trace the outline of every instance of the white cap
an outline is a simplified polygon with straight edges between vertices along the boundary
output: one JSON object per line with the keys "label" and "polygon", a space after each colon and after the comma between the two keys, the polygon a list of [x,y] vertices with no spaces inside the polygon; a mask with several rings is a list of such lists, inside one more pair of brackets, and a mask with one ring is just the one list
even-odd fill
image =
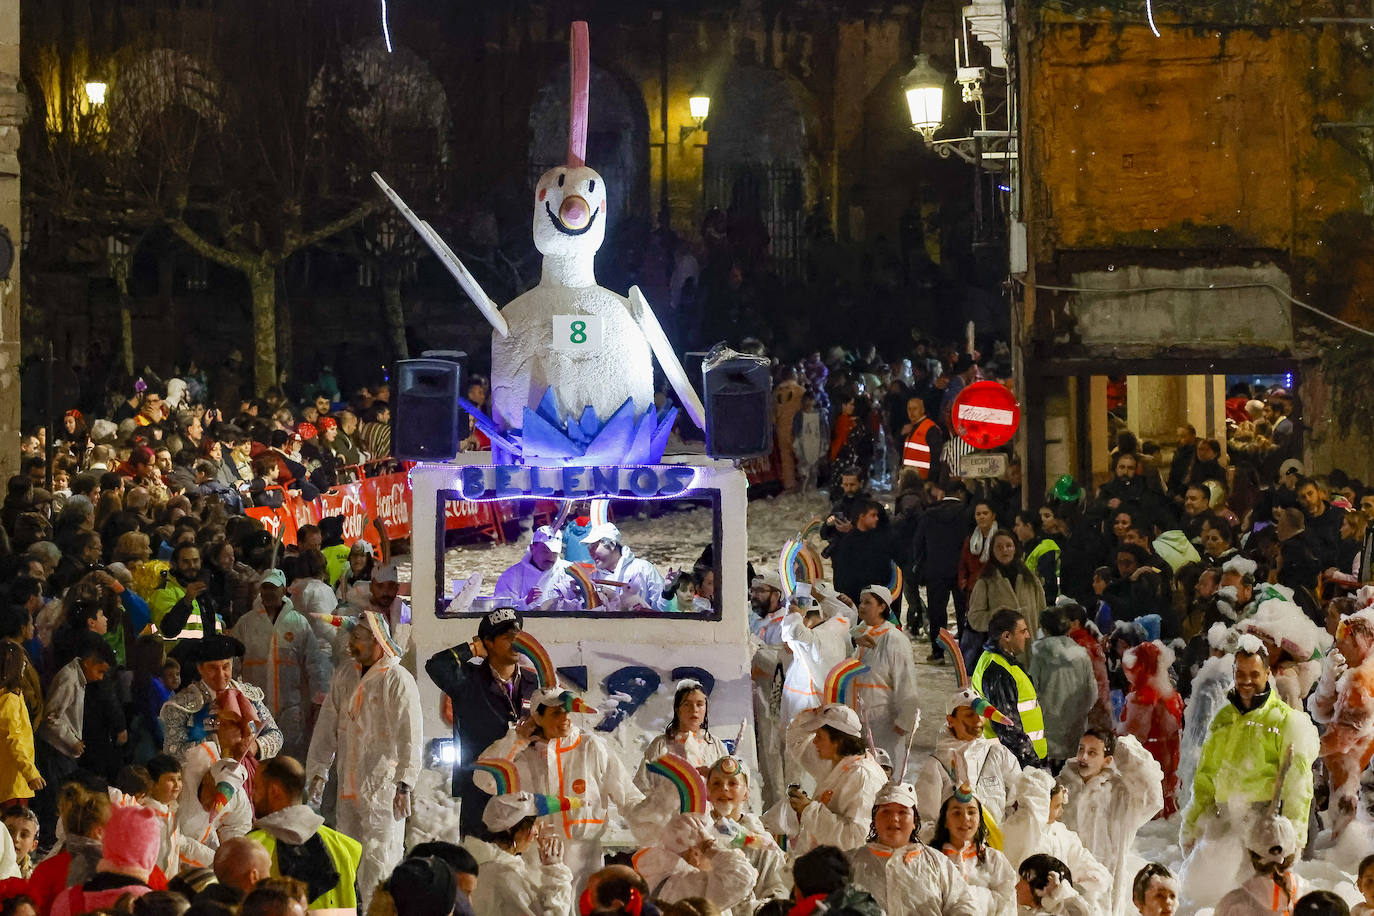
{"label": "white cap", "polygon": [[374,556],[374,551],[371,543],[361,538],[354,541],[350,547],[350,552],[355,551],[360,551],[367,556]]}
{"label": "white cap", "polygon": [[968,687],[957,691],[950,695],[946,705],[946,715],[952,715],[959,707],[973,707],[974,703],[981,695],[971,687]]}
{"label": "white cap", "polygon": [[581,542],[585,544],[594,544],[604,540],[610,540],[617,544],[621,544],[621,534],[618,528],[614,524],[607,522],[592,526],[586,535],[581,538]]}
{"label": "white cap", "polygon": [[792,603],[796,603],[809,606],[815,604],[815,600],[812,593],[812,588],[809,583],[799,582],[792,593],[789,600]]}
{"label": "white cap", "polygon": [[558,550],[562,549],[563,540],[561,530],[556,530],[548,526],[541,526],[533,531],[533,544],[544,543],[549,545],[551,549]]}
{"label": "white cap", "polygon": [[808,709],[798,714],[793,723],[806,732],[815,732],[823,726],[828,726],[842,733],[855,737],[862,737],[862,727],[857,713],[851,708],[843,704],[831,703],[818,708]]}
{"label": "white cap", "polygon": [[755,577],[751,583],[751,587],[764,586],[775,590],[779,592],[783,592],[783,585],[781,579],[776,573],[767,572]]}
{"label": "white cap", "polygon": [[875,807],[894,803],[915,809],[917,805],[917,797],[914,785],[907,783],[901,783],[889,782],[882,787],[876,797],[874,803]]}
{"label": "white cap", "polygon": [[893,769],[893,764],[891,756],[887,750],[880,748],[874,748],[872,752],[875,759],[879,766],[885,768],[889,771]]}
{"label": "white cap", "polygon": [[485,826],[492,832],[502,832],[510,829],[527,817],[535,817],[561,810],[571,810],[581,806],[580,799],[561,796],[536,795],[527,790],[513,793],[497,795],[489,799],[483,811],[482,819]]}
{"label": "white cap", "polygon": [[860,594],[872,594],[885,604],[886,606],[891,607],[893,600],[893,596],[890,590],[884,586],[874,584],[863,588]]}
{"label": "white cap", "polygon": [[1297,835],[1293,824],[1284,816],[1262,816],[1252,825],[1245,838],[1245,846],[1248,851],[1257,856],[1261,863],[1268,865],[1281,865],[1297,853]]}
{"label": "white cap", "polygon": [[536,710],[543,706],[553,707],[554,706],[563,707],[570,701],[573,708],[568,711],[571,713],[596,714],[597,710],[568,689],[558,686],[552,686],[545,688],[538,689],[531,695],[531,709]]}
{"label": "white cap", "polygon": [[563,694],[569,692],[564,688],[554,685],[554,686],[536,689],[531,696],[531,709],[536,710],[542,706],[561,706]]}
{"label": "white cap", "polygon": [[399,581],[398,572],[394,564],[380,564],[374,568],[371,581],[385,583]]}
{"label": "white cap", "polygon": [[1280,466],[1279,471],[1279,476],[1282,477],[1290,473],[1295,472],[1301,475],[1305,471],[1302,462],[1294,458],[1286,459]]}

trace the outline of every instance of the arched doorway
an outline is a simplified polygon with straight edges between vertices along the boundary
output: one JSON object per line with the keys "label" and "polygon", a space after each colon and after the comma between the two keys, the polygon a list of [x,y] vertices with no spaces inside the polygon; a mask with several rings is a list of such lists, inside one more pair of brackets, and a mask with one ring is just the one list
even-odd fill
{"label": "arched doorway", "polygon": [[767,233],[769,257],[773,271],[786,279],[801,275],[804,219],[816,200],[817,164],[808,147],[815,132],[809,128],[811,103],[804,89],[779,71],[745,63],[734,66],[720,83],[724,88],[712,102],[703,181],[704,210],[725,210],[733,221],[758,222]]}
{"label": "arched doorway", "polygon": [[[633,216],[645,216],[648,211],[648,114],[638,88],[593,63],[590,76],[587,148],[587,164],[601,174],[611,192],[608,200],[612,224]],[[532,189],[539,177],[549,169],[566,161],[569,117],[569,69],[565,64],[551,74],[538,91],[530,112],[529,185]]]}

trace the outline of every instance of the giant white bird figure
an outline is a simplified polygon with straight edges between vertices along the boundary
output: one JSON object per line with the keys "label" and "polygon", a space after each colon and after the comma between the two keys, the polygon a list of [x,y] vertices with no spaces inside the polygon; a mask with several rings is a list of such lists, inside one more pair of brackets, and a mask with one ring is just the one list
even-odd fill
{"label": "giant white bird figure", "polygon": [[[540,283],[499,310],[429,224],[419,219],[374,171],[372,175],[493,325],[492,356],[492,417],[503,431],[524,429],[532,413],[551,396],[561,420],[574,427],[589,407],[603,423],[631,402],[636,422],[653,412],[653,359],[655,355],[690,417],[704,429],[703,406],[643,294],[632,286],[628,299],[596,284],[593,259],[605,238],[609,191],[600,175],[585,164],[590,59],[586,22],[573,22],[571,34],[571,114],[567,163],[547,171],[536,185],[532,228],[535,245],[544,258]],[[555,333],[567,334],[567,316],[595,316],[602,323],[599,346],[583,349],[556,346]]]}

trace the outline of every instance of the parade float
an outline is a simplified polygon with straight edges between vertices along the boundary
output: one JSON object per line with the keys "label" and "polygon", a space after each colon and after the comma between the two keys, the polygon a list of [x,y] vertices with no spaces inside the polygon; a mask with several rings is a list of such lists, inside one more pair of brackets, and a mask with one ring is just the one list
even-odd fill
{"label": "parade float", "polygon": [[[664,612],[651,594],[624,601],[625,583],[610,580],[593,566],[573,564],[568,573],[580,590],[580,601],[523,610],[528,640],[522,652],[543,683],[556,682],[577,692],[595,712],[579,724],[611,741],[632,771],[640,765],[646,745],[669,721],[675,684],[686,677],[702,682],[710,697],[709,729],[754,767],[746,565],[746,478],[733,461],[666,453],[678,410],[656,411],[653,397],[655,360],[692,422],[705,429],[706,410],[639,288],[623,297],[596,284],[592,259],[606,236],[607,200],[614,192],[585,161],[590,63],[586,23],[573,24],[570,135],[567,162],[544,173],[533,192],[533,238],[544,259],[540,283],[502,308],[493,303],[432,227],[409,209],[378,174],[373,177],[492,324],[492,405],[490,416],[467,404],[472,421],[491,441],[491,451],[458,453],[452,460],[421,462],[410,470],[413,561],[411,580],[412,634],[419,666],[433,653],[473,638],[480,615],[498,605],[491,581],[467,574],[462,548],[447,553],[445,536],[454,519],[500,504],[507,512],[560,529],[585,512],[598,522],[610,521],[611,508],[661,501],[693,504],[711,511],[715,598],[683,612]],[[420,672],[426,738],[434,766],[457,765],[439,690]]]}

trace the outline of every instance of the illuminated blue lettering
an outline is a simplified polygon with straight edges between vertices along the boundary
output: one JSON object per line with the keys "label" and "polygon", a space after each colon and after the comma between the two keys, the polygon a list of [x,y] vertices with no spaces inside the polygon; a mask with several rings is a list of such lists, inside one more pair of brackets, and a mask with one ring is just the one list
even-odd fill
{"label": "illuminated blue lettering", "polygon": [[679,466],[667,468],[663,471],[660,495],[675,495],[686,491],[691,485],[695,478],[696,471],[692,468]]}
{"label": "illuminated blue lettering", "polygon": [[630,471],[629,480],[629,488],[636,496],[645,497],[657,495],[659,484],[658,476],[651,467],[638,467]]}
{"label": "illuminated blue lettering", "polygon": [[619,475],[619,468],[613,467],[592,467],[592,490],[597,493],[611,495],[618,494],[620,490]]}
{"label": "illuminated blue lettering", "polygon": [[509,466],[497,466],[495,470],[495,495],[499,497],[510,497],[523,495],[524,491],[514,480],[521,468]]}
{"label": "illuminated blue lettering", "polygon": [[464,498],[469,499],[476,499],[485,495],[486,489],[484,469],[480,466],[468,465],[461,468],[461,491]]}
{"label": "illuminated blue lettering", "polygon": [[545,470],[537,467],[529,467],[529,481],[528,494],[532,496],[548,496],[552,495],[556,492],[554,486],[541,484],[540,479],[541,471]]}
{"label": "illuminated blue lettering", "polygon": [[587,496],[593,491],[584,483],[586,467],[566,466],[562,470],[562,491],[564,496],[572,498]]}

